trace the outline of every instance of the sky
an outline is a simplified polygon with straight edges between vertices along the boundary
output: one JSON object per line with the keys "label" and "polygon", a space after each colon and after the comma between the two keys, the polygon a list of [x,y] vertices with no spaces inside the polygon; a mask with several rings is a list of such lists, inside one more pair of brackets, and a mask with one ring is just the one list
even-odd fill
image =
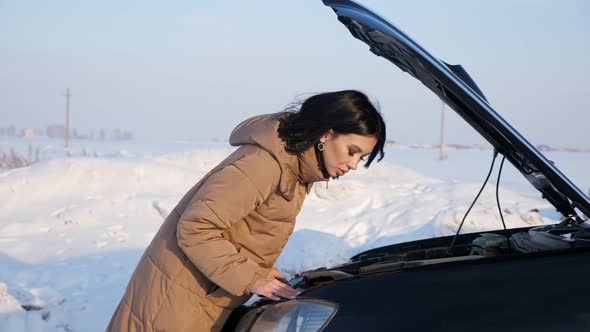
{"label": "sky", "polygon": [[[71,126],[81,131],[121,128],[133,131],[136,138],[146,140],[225,140],[235,125],[249,116],[280,111],[293,100],[321,92],[357,88],[368,94],[379,107],[386,120],[389,139],[401,143],[439,144],[441,110],[440,100],[422,84],[387,61],[372,54],[366,45],[352,37],[333,12],[319,1],[146,1],[0,0],[0,126],[37,127],[65,123],[65,89],[71,89]],[[400,28],[436,57],[448,63],[461,65],[470,73],[494,108],[533,144],[589,147],[586,131],[590,118],[590,22],[590,5],[585,1],[506,0],[500,1],[388,1],[364,0],[365,4]],[[447,143],[477,144],[485,141],[449,108],[445,113],[445,139]]]}

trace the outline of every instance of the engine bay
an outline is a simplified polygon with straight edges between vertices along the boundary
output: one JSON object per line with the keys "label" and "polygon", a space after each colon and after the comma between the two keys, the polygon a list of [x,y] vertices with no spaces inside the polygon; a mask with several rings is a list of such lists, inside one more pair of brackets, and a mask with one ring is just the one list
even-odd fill
{"label": "engine bay", "polygon": [[444,237],[414,241],[372,249],[353,256],[349,261],[343,264],[329,268],[324,267],[299,273],[289,282],[293,287],[306,288],[316,284],[375,272],[400,270],[429,265],[446,263],[478,260],[483,258],[509,256],[570,249],[590,246],[590,225],[586,223],[574,223],[567,219],[558,224],[546,225],[531,227],[478,233],[464,234],[459,237],[456,245],[449,250],[449,244],[451,237]]}

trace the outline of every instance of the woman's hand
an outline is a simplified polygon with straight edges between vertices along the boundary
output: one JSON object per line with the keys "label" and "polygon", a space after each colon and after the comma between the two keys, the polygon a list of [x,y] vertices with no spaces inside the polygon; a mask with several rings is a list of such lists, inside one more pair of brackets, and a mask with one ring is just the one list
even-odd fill
{"label": "woman's hand", "polygon": [[268,272],[267,276],[256,281],[251,291],[252,293],[269,298],[273,300],[280,300],[281,298],[285,298],[292,299],[296,297],[300,292],[289,286],[288,282],[280,271],[273,266],[272,269]]}

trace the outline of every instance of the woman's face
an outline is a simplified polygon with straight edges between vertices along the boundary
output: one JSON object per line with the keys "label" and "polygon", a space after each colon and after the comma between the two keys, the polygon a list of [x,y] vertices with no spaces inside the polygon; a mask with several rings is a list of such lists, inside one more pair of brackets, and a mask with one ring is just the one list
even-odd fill
{"label": "woman's face", "polygon": [[347,173],[351,170],[356,170],[359,162],[364,161],[371,152],[377,142],[376,136],[366,136],[354,134],[341,134],[335,135],[332,129],[319,140],[324,142],[323,159],[326,170],[332,177],[336,177],[341,176]]}

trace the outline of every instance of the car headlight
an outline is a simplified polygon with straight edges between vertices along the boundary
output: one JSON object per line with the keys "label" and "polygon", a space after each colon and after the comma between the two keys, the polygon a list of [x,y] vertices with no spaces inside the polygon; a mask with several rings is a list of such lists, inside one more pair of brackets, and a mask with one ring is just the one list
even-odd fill
{"label": "car headlight", "polygon": [[269,304],[249,312],[240,319],[236,331],[264,332],[268,331],[279,332],[314,332],[323,330],[336,313],[338,306],[334,303],[326,301],[313,299],[300,299],[287,301],[274,304]]}

